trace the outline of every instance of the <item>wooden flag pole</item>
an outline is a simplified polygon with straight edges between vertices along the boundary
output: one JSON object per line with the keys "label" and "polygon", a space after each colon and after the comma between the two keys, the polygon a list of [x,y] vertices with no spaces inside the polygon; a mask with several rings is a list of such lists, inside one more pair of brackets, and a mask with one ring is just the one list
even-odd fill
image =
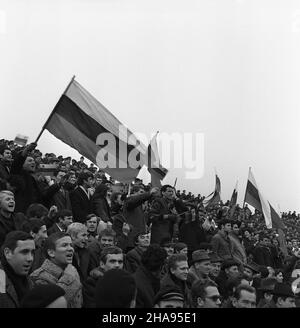
{"label": "wooden flag pole", "polygon": [[[51,113],[46,122],[43,126],[38,136],[35,141],[36,145],[37,143],[45,129],[45,128],[55,112],[55,107],[57,106],[55,106]],[[74,75],[68,85],[63,93],[64,94],[66,93],[73,82],[75,78],[75,75]]]}
{"label": "wooden flag pole", "polygon": [[175,188],[177,183],[177,177],[176,177],[173,188]]}

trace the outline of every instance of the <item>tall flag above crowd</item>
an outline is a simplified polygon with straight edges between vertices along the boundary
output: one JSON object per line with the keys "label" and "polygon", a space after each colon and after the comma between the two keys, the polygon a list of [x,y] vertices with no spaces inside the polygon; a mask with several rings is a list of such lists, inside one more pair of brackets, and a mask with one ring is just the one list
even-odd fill
{"label": "tall flag above crowd", "polygon": [[158,131],[153,137],[150,142],[148,148],[148,170],[151,176],[151,183],[153,187],[161,187],[161,180],[163,180],[166,175],[168,171],[168,170],[161,165],[158,150],[157,143],[157,139]]}
{"label": "tall flag above crowd", "polygon": [[249,172],[245,195],[244,203],[247,203],[252,206],[263,214],[267,228],[269,229],[273,228],[278,229],[284,229],[285,227],[278,214],[271,205],[263,196],[261,192],[258,187],[253,174],[251,168],[249,168]]}
{"label": "tall flag above crowd", "polygon": [[[214,192],[213,192],[207,196],[205,200],[203,202],[204,207],[208,207],[218,203],[221,201],[221,183],[219,178],[217,174],[215,174],[216,181],[215,184],[215,188]],[[211,197],[211,198],[208,197],[212,196]]]}
{"label": "tall flag above crowd", "polygon": [[[37,139],[37,141],[45,128],[56,137],[76,150],[85,157],[102,169],[114,179],[123,182],[131,182],[137,176],[142,165],[135,167],[129,164],[129,154],[135,153],[138,160],[143,164],[144,159],[147,149],[121,122],[84,88],[73,78],[53,110]],[[113,138],[112,142],[103,143],[102,135],[109,135]]]}
{"label": "tall flag above crowd", "polygon": [[236,185],[233,191],[230,202],[230,218],[232,218],[234,214],[236,207],[237,203],[238,191],[238,182],[237,180]]}

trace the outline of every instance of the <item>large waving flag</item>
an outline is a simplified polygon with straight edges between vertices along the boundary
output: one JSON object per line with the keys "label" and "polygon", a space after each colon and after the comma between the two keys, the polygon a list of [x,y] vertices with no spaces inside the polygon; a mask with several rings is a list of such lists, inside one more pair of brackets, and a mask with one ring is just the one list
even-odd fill
{"label": "large waving flag", "polygon": [[[204,201],[203,202],[204,207],[208,207],[215,204],[219,203],[221,200],[221,195],[220,197],[221,189],[221,185],[220,180],[217,174],[215,174],[216,180],[215,187],[215,191],[208,195]],[[206,199],[211,196],[213,196],[209,199]]]}
{"label": "large waving flag", "polygon": [[37,140],[45,128],[56,137],[76,150],[104,171],[109,174],[112,178],[121,182],[131,182],[138,174],[145,161],[146,147],[109,111],[96,99],[73,78],[66,90],[59,100],[43,128]]}
{"label": "large waving flag", "polygon": [[161,182],[164,178],[168,172],[168,170],[162,166],[160,162],[157,144],[157,139],[158,131],[153,137],[150,142],[148,148],[148,170],[151,175],[151,183],[153,187],[161,187]]}
{"label": "large waving flag", "polygon": [[249,172],[244,201],[245,202],[252,206],[263,214],[267,228],[269,229],[273,228],[280,229],[284,229],[285,227],[279,216],[269,202],[265,200],[257,185],[253,174],[250,167]]}

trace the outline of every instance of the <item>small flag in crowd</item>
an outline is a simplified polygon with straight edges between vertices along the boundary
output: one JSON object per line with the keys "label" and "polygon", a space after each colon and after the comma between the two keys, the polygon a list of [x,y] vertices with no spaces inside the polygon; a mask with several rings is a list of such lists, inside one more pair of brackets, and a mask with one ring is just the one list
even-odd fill
{"label": "small flag in crowd", "polygon": [[[121,182],[131,182],[138,174],[140,169],[144,163],[140,164],[144,158],[147,148],[108,110],[73,78],[66,90],[59,100],[52,113],[43,128],[46,129],[56,137],[76,150],[82,155],[94,163],[113,178]],[[136,167],[130,163],[137,163]],[[137,156],[130,157],[133,153]]]}
{"label": "small flag in crowd", "polygon": [[148,148],[148,170],[151,175],[151,183],[153,187],[161,187],[161,182],[164,178],[168,172],[168,170],[162,166],[160,162],[157,144],[157,139],[158,131],[153,137],[150,142]]}
{"label": "small flag in crowd", "polygon": [[28,141],[29,137],[18,134],[17,135],[14,140],[14,144],[15,143],[21,146],[26,146],[26,145]]}
{"label": "small flag in crowd", "polygon": [[235,206],[237,203],[237,198],[238,194],[237,190],[238,186],[238,180],[235,187],[236,188],[234,188],[230,202],[230,206]]}
{"label": "small flag in crowd", "polygon": [[[215,174],[216,180],[215,187],[215,191],[206,197],[206,198],[203,202],[204,207],[207,207],[212,205],[217,204],[221,201],[221,195],[220,197],[221,189],[221,185],[220,180],[217,174]],[[209,199],[206,199],[211,196],[213,196]]]}
{"label": "small flag in crowd", "polygon": [[263,214],[267,228],[269,229],[273,228],[280,229],[284,229],[285,227],[279,216],[269,202],[265,200],[257,185],[253,174],[250,167],[249,172],[244,202],[245,202],[252,206]]}
{"label": "small flag in crowd", "polygon": [[231,219],[234,215],[235,210],[236,208],[237,202],[238,190],[237,192],[238,186],[238,180],[235,187],[236,188],[234,188],[230,202],[230,217]]}

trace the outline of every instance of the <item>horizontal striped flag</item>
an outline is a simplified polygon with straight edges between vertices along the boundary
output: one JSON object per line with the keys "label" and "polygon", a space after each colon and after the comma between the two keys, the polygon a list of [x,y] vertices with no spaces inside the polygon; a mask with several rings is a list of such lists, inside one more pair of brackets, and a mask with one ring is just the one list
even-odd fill
{"label": "horizontal striped flag", "polygon": [[245,202],[252,206],[256,209],[263,214],[267,228],[269,229],[273,228],[280,229],[284,229],[285,227],[279,216],[269,202],[265,200],[257,185],[253,174],[250,167],[249,172],[244,201]]}
{"label": "horizontal striped flag", "polygon": [[73,78],[66,90],[59,100],[53,111],[44,126],[49,132],[62,141],[78,151],[82,155],[87,158],[112,177],[112,178],[121,182],[131,182],[138,175],[140,168],[144,165],[146,148],[119,120]]}
{"label": "horizontal striped flag", "polygon": [[161,182],[164,178],[168,172],[168,170],[162,166],[160,162],[157,144],[157,139],[158,131],[153,137],[150,142],[148,148],[148,170],[151,175],[151,183],[153,187],[161,187]]}
{"label": "horizontal striped flag", "polygon": [[14,140],[14,144],[15,143],[21,146],[26,146],[26,145],[28,141],[29,137],[23,135],[17,134],[17,135]]}

